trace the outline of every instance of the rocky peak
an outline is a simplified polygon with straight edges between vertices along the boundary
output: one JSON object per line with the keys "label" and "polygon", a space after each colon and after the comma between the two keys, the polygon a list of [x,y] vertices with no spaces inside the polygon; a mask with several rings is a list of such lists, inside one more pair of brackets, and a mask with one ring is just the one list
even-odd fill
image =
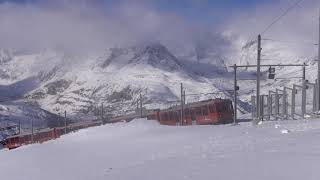
{"label": "rocky peak", "polygon": [[0,49],[0,63],[2,64],[8,62],[12,60],[12,53],[8,50]]}
{"label": "rocky peak", "polygon": [[153,43],[145,46],[139,50],[138,51],[136,55],[130,62],[133,63],[138,63],[142,64],[144,63],[152,65],[154,67],[170,70],[175,70],[180,69],[181,65],[179,61],[166,47],[159,43]]}

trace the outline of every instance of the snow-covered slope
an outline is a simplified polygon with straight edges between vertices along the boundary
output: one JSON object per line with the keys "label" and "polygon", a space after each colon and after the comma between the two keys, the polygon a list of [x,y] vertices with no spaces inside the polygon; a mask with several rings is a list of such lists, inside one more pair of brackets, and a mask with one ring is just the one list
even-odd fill
{"label": "snow-covered slope", "polygon": [[160,126],[156,121],[136,120],[129,123],[122,123],[92,128],[62,137],[59,139],[42,144],[25,146],[15,150],[9,151],[5,150],[0,152],[0,173],[2,179],[18,180],[26,178],[36,180],[66,179],[71,180],[102,180],[106,179],[125,180],[133,179],[146,180],[151,179],[155,180],[172,179],[178,180],[187,179],[222,179],[235,180],[244,179],[251,180],[287,179],[294,180],[309,179],[314,180],[319,179],[320,175],[318,170],[319,158],[319,136],[320,122],[316,120],[268,122],[258,126],[253,126],[249,123],[242,123],[238,126],[223,125],[217,126],[202,126],[176,127]]}

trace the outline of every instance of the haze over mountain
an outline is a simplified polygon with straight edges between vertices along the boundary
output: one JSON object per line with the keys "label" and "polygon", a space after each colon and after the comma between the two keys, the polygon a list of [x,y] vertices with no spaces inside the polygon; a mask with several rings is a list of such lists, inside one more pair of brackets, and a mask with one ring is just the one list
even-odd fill
{"label": "haze over mountain", "polygon": [[[67,110],[69,114],[86,117],[92,115],[95,108],[103,103],[106,111],[116,115],[135,111],[138,96],[142,93],[147,108],[164,108],[180,99],[180,82],[184,83],[187,94],[199,94],[195,96],[187,96],[188,102],[216,97],[207,93],[221,92],[218,97],[232,98],[229,90],[233,87],[232,69],[227,66],[235,64],[256,64],[256,46],[255,37],[280,11],[282,7],[287,7],[288,1],[274,2],[242,11],[238,10],[230,15],[223,13],[216,15],[226,20],[214,24],[193,22],[178,14],[158,10],[144,1],[134,3],[125,1],[106,10],[98,2],[82,1],[58,1],[54,3],[46,2],[40,3],[0,3],[0,21],[2,25],[0,32],[0,83],[0,92],[3,106],[14,103],[18,108],[21,101],[34,102],[38,107],[57,114]],[[315,6],[318,2],[311,0],[292,12],[270,31],[263,34],[263,59],[263,64],[294,63],[308,62],[309,66],[307,77],[314,81],[316,49],[317,13]],[[263,93],[272,87],[280,87],[300,81],[289,77],[296,76],[301,68],[277,69],[277,77],[288,78],[283,80],[263,80]],[[247,102],[254,91],[254,81],[240,81],[240,112],[245,113],[251,112]],[[254,69],[244,69],[240,77],[254,79]],[[4,110],[2,114],[11,114],[11,110]]]}

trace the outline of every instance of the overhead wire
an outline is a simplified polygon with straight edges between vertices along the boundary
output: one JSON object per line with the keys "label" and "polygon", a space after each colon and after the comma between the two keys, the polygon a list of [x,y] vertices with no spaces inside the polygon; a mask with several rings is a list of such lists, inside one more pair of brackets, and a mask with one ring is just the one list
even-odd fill
{"label": "overhead wire", "polygon": [[268,41],[284,44],[296,45],[300,45],[303,44],[308,45],[316,46],[319,44],[315,43],[304,41],[301,42],[300,40],[300,42],[290,41],[277,40],[269,38],[264,38],[261,40]]}
{"label": "overhead wire", "polygon": [[[272,28],[273,24],[274,25],[290,12],[292,10],[297,6],[303,2],[304,1],[306,0],[299,0],[297,1],[283,12],[281,15],[277,17],[267,26],[266,27],[260,34],[264,34],[265,33]],[[244,51],[245,47],[247,46],[251,46],[251,45],[256,43],[257,40],[253,39],[255,38],[253,37],[248,41],[247,42],[243,47],[242,51]],[[244,55],[242,55],[241,60],[242,62],[243,56],[246,56],[244,58],[248,59],[248,52],[249,54],[248,50]]]}
{"label": "overhead wire", "polygon": [[272,25],[274,25],[279,21],[285,16],[292,10],[305,0],[299,0],[297,1],[291,6],[284,11],[280,16],[275,18],[260,34],[262,35],[264,34],[274,26]]}

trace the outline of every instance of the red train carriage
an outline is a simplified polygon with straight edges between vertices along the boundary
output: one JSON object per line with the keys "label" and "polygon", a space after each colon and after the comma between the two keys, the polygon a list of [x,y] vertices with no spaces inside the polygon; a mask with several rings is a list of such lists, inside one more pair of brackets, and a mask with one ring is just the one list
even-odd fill
{"label": "red train carriage", "polygon": [[[220,124],[225,124],[233,122],[233,116],[234,112],[232,104],[232,101],[223,99],[216,99],[212,100],[204,101],[184,105],[184,114],[183,125],[199,125]],[[177,106],[169,109],[158,111],[155,116],[160,123],[164,125],[178,125],[180,121],[181,117],[181,107]]]}

